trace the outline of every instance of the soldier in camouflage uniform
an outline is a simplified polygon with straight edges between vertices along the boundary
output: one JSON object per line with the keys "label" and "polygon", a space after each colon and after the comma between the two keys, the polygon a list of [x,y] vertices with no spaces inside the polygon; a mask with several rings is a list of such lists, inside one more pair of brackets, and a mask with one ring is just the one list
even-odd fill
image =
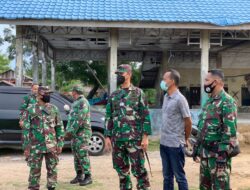
{"label": "soldier in camouflage uniform", "polygon": [[19,117],[19,124],[22,129],[24,118],[25,120],[25,116],[27,113],[27,109],[30,104],[34,104],[38,101],[36,99],[38,88],[39,87],[38,84],[32,84],[31,89],[31,94],[24,96],[22,103],[19,108],[20,112]]}
{"label": "soldier in camouflage uniform", "polygon": [[72,95],[75,101],[74,102],[71,110],[68,116],[68,121],[66,129],[67,134],[68,134],[72,137],[71,142],[72,151],[74,156],[74,165],[77,176],[69,182],[72,184],[79,183],[80,186],[84,186],[92,183],[91,173],[90,168],[90,162],[88,152],[88,147],[91,136],[92,135],[90,117],[90,107],[88,102],[83,95],[83,88],[79,86],[74,86],[72,91]]}
{"label": "soldier in camouflage uniform", "polygon": [[223,80],[224,76],[221,70],[210,70],[205,78],[205,82],[204,89],[206,93],[211,93],[211,95],[204,106],[200,115],[198,126],[199,131],[198,138],[198,142],[194,152],[194,160],[198,162],[199,160],[196,156],[200,156],[200,190],[230,190],[230,177],[231,161],[230,154],[233,150],[237,143],[236,133],[237,127],[237,123],[236,119],[237,115],[237,107],[234,99],[228,94],[224,91],[223,87],[224,85]]}
{"label": "soldier in camouflage uniform", "polygon": [[23,144],[24,154],[30,168],[29,183],[28,190],[38,190],[40,186],[39,183],[41,174],[41,170],[43,157],[45,157],[45,161],[47,170],[47,186],[48,190],[53,190],[56,188],[57,180],[57,165],[59,160],[58,157],[62,150],[64,143],[64,129],[63,125],[58,108],[54,105],[49,103],[50,101],[50,93],[47,87],[39,87],[38,91],[37,100],[37,104],[30,104],[27,110],[27,114],[25,119],[22,130],[23,134]]}
{"label": "soldier in camouflage uniform", "polygon": [[146,190],[150,189],[148,174],[144,166],[145,160],[144,153],[148,146],[148,136],[151,132],[150,118],[148,108],[143,91],[138,88],[133,86],[131,83],[132,70],[130,65],[125,64],[119,66],[116,72],[117,76],[117,83],[121,87],[110,95],[106,109],[106,129],[105,133],[106,139],[106,149],[112,151],[113,167],[117,172],[119,177],[121,190],[132,190],[132,185],[130,177],[130,163],[133,175],[137,178],[137,190]]}

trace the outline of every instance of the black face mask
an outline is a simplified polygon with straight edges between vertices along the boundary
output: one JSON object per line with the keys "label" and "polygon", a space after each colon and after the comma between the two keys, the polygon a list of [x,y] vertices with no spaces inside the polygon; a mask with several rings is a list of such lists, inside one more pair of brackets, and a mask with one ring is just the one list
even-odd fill
{"label": "black face mask", "polygon": [[212,83],[208,85],[204,85],[204,91],[207,93],[212,93],[216,86],[211,87],[213,86],[211,85],[213,85],[215,81],[212,82]]}
{"label": "black face mask", "polygon": [[120,75],[117,75],[117,85],[120,85],[124,83],[125,81],[125,77]]}
{"label": "black face mask", "polygon": [[41,100],[46,103],[49,103],[50,101],[50,95],[43,95],[42,99]]}

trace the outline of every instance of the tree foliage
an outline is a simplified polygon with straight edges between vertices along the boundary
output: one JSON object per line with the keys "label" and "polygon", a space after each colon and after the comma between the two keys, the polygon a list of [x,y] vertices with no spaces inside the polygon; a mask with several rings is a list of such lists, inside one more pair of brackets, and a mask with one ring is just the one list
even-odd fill
{"label": "tree foliage", "polygon": [[9,65],[10,63],[9,59],[3,55],[0,55],[0,73],[4,72],[10,69]]}
{"label": "tree foliage", "polygon": [[[91,62],[81,61],[73,61],[69,62],[60,62],[56,64],[56,75],[57,81],[59,86],[64,86],[72,80],[77,80],[81,81],[84,85],[90,85],[94,86],[99,85],[98,82],[95,77],[96,76],[104,86],[107,84],[107,66],[102,62],[95,61]],[[89,64],[90,70],[87,65],[87,64]],[[93,74],[94,72],[95,76]]]}
{"label": "tree foliage", "polygon": [[[3,36],[4,37],[0,38],[0,45],[2,45],[4,41],[5,42],[9,43],[9,45],[7,49],[8,59],[10,60],[14,60],[16,56],[16,39],[15,30],[15,26],[11,25],[8,26],[10,27],[4,28],[3,32]],[[29,58],[31,57],[32,51],[31,43],[28,41],[24,40],[23,43],[23,49],[24,63],[24,67],[25,69],[30,67],[30,63]]]}

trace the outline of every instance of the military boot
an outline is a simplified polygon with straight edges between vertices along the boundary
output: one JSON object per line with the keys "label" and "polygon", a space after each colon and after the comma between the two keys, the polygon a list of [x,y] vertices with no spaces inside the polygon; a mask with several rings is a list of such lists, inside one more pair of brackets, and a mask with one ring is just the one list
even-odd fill
{"label": "military boot", "polygon": [[76,176],[72,181],[71,179],[70,184],[74,184],[78,183],[83,180],[84,180],[84,175],[83,177],[82,171],[78,171]]}
{"label": "military boot", "polygon": [[55,190],[55,187],[48,187],[48,190]]}
{"label": "military boot", "polygon": [[90,174],[85,174],[85,178],[84,179],[79,181],[79,185],[81,186],[85,186],[91,184],[92,184],[92,179]]}

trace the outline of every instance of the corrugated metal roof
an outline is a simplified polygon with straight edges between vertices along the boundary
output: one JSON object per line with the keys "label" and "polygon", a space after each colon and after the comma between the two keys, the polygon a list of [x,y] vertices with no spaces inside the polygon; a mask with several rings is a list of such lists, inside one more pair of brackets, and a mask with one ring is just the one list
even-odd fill
{"label": "corrugated metal roof", "polygon": [[128,21],[151,22],[188,22],[209,23],[221,26],[237,25],[250,22],[250,0],[170,0],[0,0],[0,19],[42,19],[53,20],[96,21]]}

